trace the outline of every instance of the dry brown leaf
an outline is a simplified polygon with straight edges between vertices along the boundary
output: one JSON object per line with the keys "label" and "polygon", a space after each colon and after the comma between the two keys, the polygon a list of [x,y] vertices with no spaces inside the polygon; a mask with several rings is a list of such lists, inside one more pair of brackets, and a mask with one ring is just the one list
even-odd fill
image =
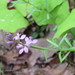
{"label": "dry brown leaf", "polygon": [[72,71],[67,70],[61,75],[74,75],[74,73],[70,72]]}
{"label": "dry brown leaf", "polygon": [[18,57],[18,53],[16,52],[10,51],[8,52],[4,55],[2,56],[4,57],[8,60],[16,61],[16,57]]}
{"label": "dry brown leaf", "polygon": [[42,69],[43,70],[47,72],[49,73],[47,74],[54,75],[59,75],[63,72],[64,72],[67,67],[68,64],[66,63],[61,63],[63,64],[59,64],[56,68],[48,68],[50,67]]}

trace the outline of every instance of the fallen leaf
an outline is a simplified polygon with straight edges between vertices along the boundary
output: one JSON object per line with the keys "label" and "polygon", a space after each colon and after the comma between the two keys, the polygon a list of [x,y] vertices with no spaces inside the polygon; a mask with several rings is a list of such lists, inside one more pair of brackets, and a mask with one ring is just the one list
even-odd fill
{"label": "fallen leaf", "polygon": [[4,57],[8,60],[12,61],[10,60],[15,61],[16,61],[16,57],[18,57],[18,52],[8,51],[10,52],[8,52],[4,55],[2,56]]}
{"label": "fallen leaf", "polygon": [[61,63],[63,64],[59,64],[56,68],[48,68],[50,67],[42,69],[43,70],[47,72],[48,74],[53,75],[59,75],[64,72],[67,67],[68,64],[66,63]]}

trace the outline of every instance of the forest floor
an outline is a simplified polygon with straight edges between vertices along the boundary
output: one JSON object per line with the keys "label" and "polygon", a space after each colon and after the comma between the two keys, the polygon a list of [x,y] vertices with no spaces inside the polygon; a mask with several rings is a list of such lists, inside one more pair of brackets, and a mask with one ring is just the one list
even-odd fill
{"label": "forest floor", "polygon": [[[44,51],[42,50],[40,50],[32,48],[28,49],[30,50],[29,53],[25,54],[25,53],[21,55],[18,54],[16,49],[15,48],[11,48],[11,46],[6,43],[6,38],[5,38],[7,34],[8,33],[4,31],[0,31],[0,61],[1,61],[3,65],[0,66],[3,71],[4,71],[3,74],[0,74],[1,75],[75,75],[75,66],[70,64],[67,62],[60,63],[58,56],[58,51],[46,51],[47,55],[47,59],[45,59],[44,55]],[[36,42],[35,46],[45,47],[48,48],[50,45],[47,41],[46,39],[52,37],[53,37],[53,36],[55,32],[56,31],[50,31],[49,33],[48,31],[46,37],[42,38],[39,38],[37,44]],[[19,31],[23,31],[21,30],[23,29],[19,30]],[[15,32],[14,34],[16,34]]]}

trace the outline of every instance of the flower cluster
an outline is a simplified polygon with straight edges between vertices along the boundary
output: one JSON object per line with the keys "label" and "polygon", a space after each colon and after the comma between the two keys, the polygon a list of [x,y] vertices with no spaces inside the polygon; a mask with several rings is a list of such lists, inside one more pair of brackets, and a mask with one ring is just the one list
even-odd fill
{"label": "flower cluster", "polygon": [[31,36],[30,37],[26,37],[26,35],[22,35],[18,33],[17,34],[14,38],[13,36],[13,41],[8,41],[6,42],[9,44],[13,44],[14,42],[14,41],[18,41],[17,46],[16,44],[16,49],[20,50],[19,51],[19,54],[22,54],[23,52],[28,53],[29,52],[28,48],[32,45],[30,44],[34,44],[39,40],[35,39],[33,40]]}

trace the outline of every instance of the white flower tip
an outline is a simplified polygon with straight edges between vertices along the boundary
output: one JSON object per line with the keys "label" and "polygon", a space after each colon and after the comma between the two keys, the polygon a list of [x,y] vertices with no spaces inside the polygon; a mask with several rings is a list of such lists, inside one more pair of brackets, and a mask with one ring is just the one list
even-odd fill
{"label": "white flower tip", "polygon": [[38,42],[38,40],[37,39],[33,40],[32,44],[33,43],[34,44]]}
{"label": "white flower tip", "polygon": [[22,35],[20,39],[25,39],[26,35]]}

